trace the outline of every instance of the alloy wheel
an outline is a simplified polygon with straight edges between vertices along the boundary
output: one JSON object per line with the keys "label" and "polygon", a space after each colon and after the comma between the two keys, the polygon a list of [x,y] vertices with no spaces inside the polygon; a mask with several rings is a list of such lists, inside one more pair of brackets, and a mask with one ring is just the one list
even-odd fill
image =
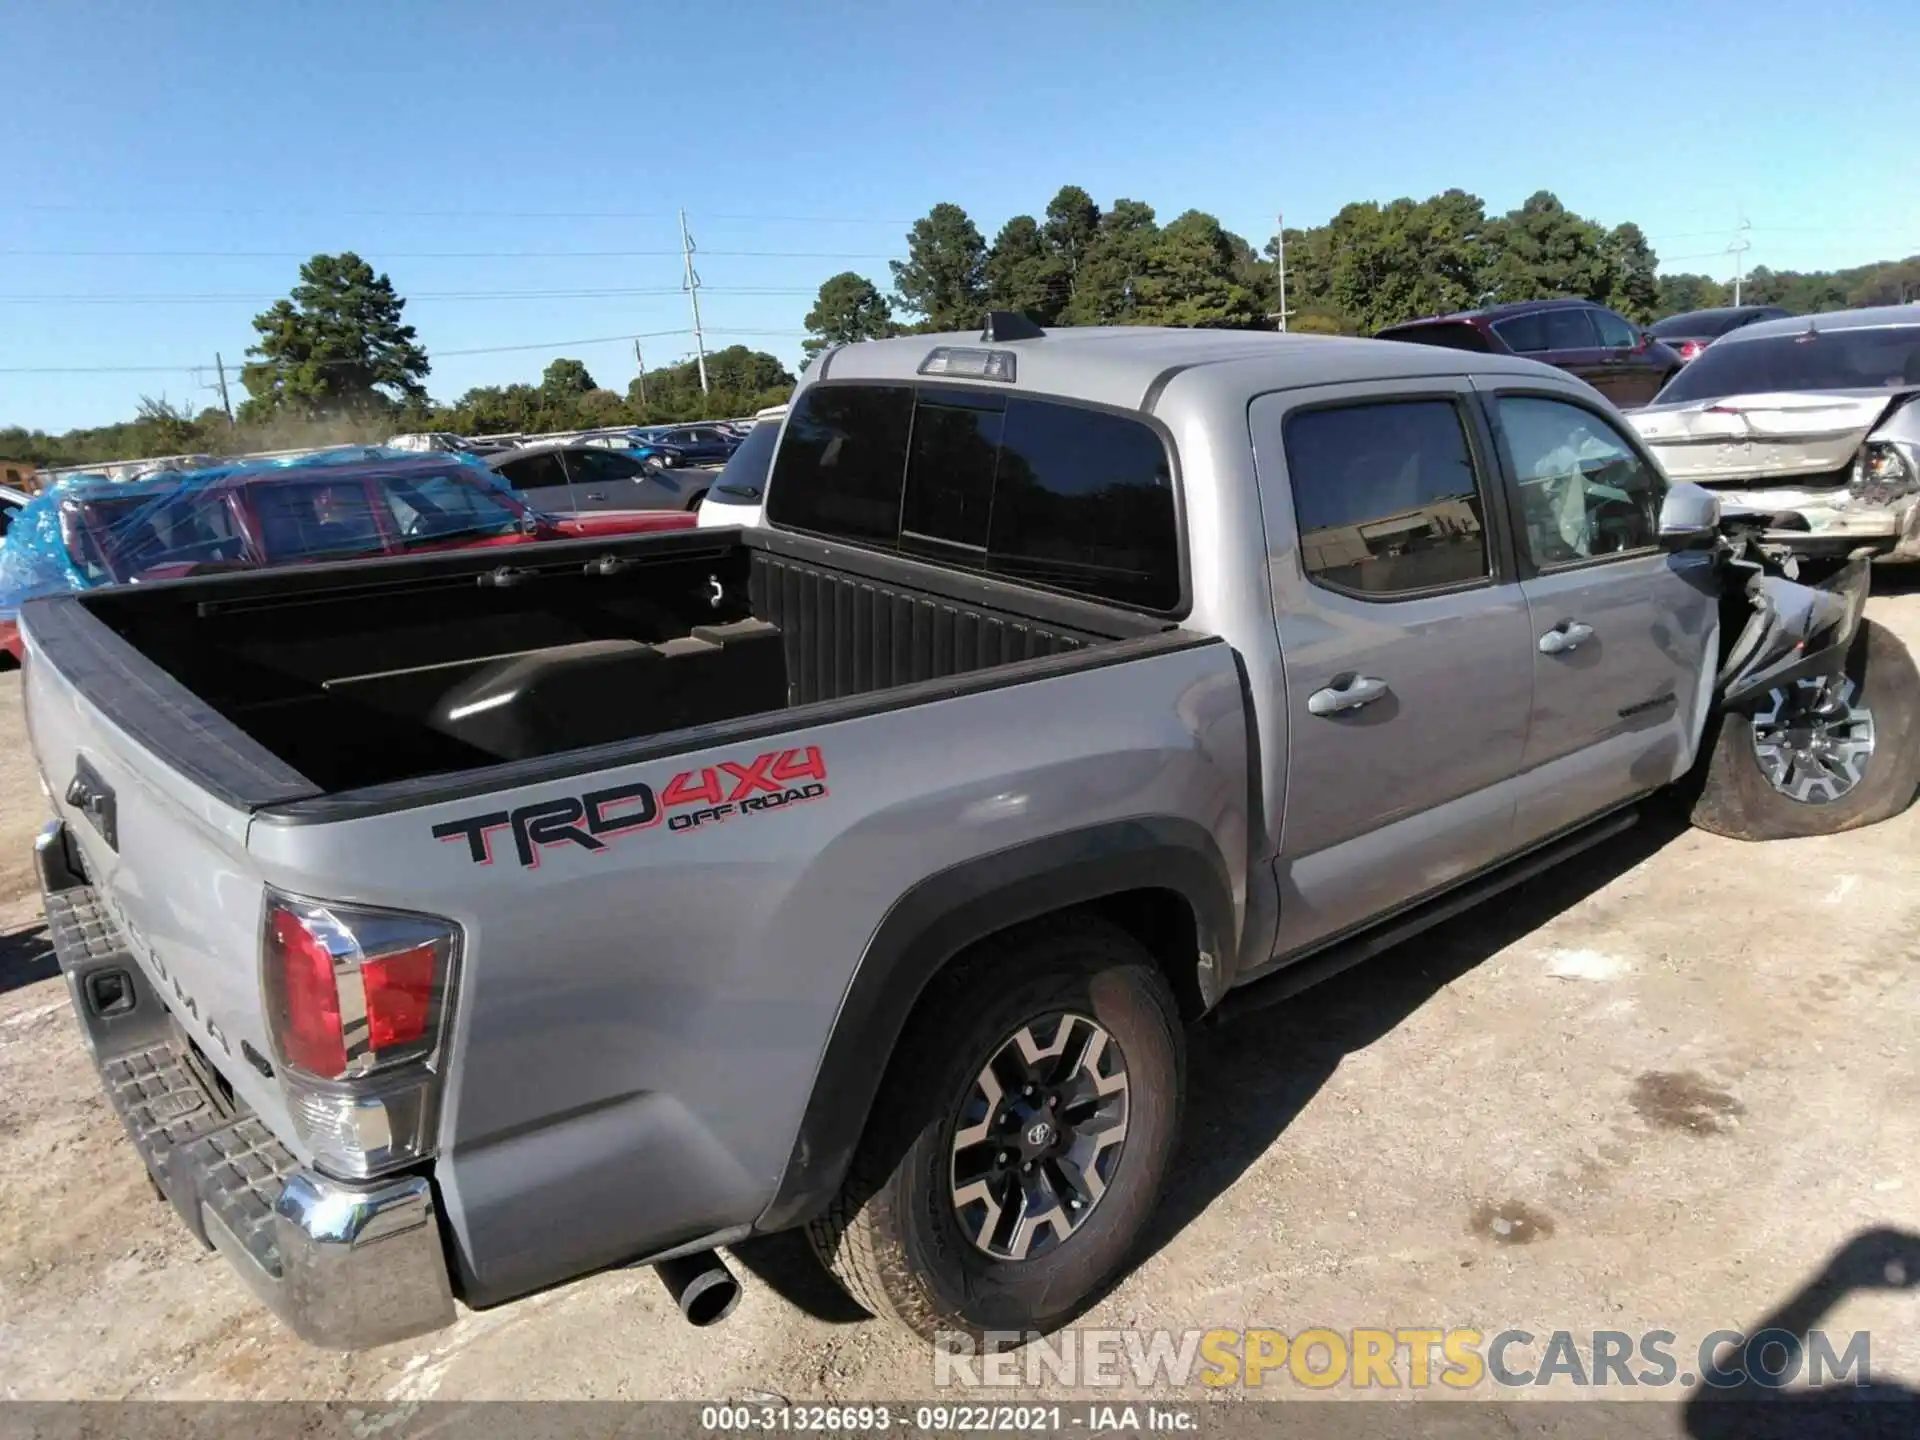
{"label": "alloy wheel", "polygon": [[1836,679],[1805,679],[1770,693],[1764,707],[1752,717],[1752,732],[1755,754],[1763,774],[1780,793],[1801,804],[1828,804],[1842,799],[1859,785],[1875,747],[1875,727],[1871,709],[1856,703],[1858,690],[1850,676]]}
{"label": "alloy wheel", "polygon": [[958,1116],[951,1151],[951,1200],[962,1228],[977,1249],[996,1259],[1018,1261],[1039,1257],[1065,1241],[1084,1223],[1103,1198],[1120,1162],[1128,1125],[1130,1094],[1124,1055],[1110,1032],[1086,1015],[1067,1013],[1024,1024],[1001,1044],[975,1078]]}

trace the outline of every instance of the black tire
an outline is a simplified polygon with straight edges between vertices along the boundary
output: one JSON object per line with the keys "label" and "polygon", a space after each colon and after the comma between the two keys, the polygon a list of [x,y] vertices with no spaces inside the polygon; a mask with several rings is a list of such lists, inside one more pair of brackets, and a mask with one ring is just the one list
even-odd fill
{"label": "black tire", "polygon": [[689,511],[698,511],[708,492],[703,489],[692,496],[687,503],[685,508]]}
{"label": "black tire", "polygon": [[1891,818],[1909,808],[1920,784],[1920,673],[1902,642],[1874,621],[1863,621],[1848,653],[1845,675],[1853,682],[1855,703],[1873,714],[1874,746],[1853,788],[1822,804],[1793,799],[1768,780],[1755,750],[1753,716],[1731,713],[1722,715],[1689,818],[1693,824],[1712,833],[1744,840],[1784,839],[1837,833]]}
{"label": "black tire", "polygon": [[[1184,1043],[1175,997],[1149,953],[1123,931],[1089,916],[1029,926],[976,948],[937,978],[901,1037],[841,1193],[807,1231],[814,1251],[854,1301],[876,1316],[894,1320],[931,1341],[941,1331],[1049,1331],[1067,1323],[1098,1298],[1123,1271],[1156,1205],[1177,1138],[1184,1093]],[[1021,1028],[1064,1013],[1088,1016],[1106,1030],[1123,1055],[1129,1090],[1126,1135],[1105,1190],[1072,1232],[1030,1258],[1012,1261],[984,1253],[962,1225],[954,1203],[954,1138],[977,1075]]]}

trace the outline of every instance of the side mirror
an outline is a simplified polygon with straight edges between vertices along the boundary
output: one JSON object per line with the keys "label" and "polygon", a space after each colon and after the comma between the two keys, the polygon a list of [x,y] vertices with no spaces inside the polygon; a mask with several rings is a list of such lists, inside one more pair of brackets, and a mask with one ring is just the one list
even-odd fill
{"label": "side mirror", "polygon": [[1713,543],[1718,537],[1721,518],[1720,497],[1712,491],[1697,485],[1683,483],[1672,486],[1664,498],[1659,517],[1658,540],[1661,547],[1670,551],[1697,548]]}

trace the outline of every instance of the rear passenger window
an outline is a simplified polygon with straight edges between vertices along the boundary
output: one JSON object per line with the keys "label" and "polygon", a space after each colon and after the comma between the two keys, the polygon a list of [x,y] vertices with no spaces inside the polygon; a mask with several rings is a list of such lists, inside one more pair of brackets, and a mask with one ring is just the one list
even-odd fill
{"label": "rear passenger window", "polygon": [[1156,431],[1137,419],[1067,404],[955,387],[821,385],[805,391],[790,416],[770,481],[768,519],[784,527],[859,541],[1074,594],[1161,612],[1179,607],[1182,591],[1172,469],[1166,448]]}
{"label": "rear passenger window", "polygon": [[1329,588],[1383,598],[1474,582],[1490,575],[1481,495],[1459,409],[1447,400],[1377,402],[1297,412],[1285,423],[1285,447],[1303,564],[1310,579]]}
{"label": "rear passenger window", "polygon": [[1513,351],[1524,354],[1543,351],[1549,348],[1543,314],[1536,312],[1496,322],[1492,328]]}

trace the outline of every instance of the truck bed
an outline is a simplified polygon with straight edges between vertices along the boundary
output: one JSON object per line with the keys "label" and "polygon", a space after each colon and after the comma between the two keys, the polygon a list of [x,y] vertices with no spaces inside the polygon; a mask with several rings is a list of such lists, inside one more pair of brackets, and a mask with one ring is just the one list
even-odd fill
{"label": "truck bed", "polygon": [[645,740],[826,702],[853,700],[1157,633],[1166,621],[767,530],[708,533],[555,543],[532,555],[457,554],[188,580],[60,598],[34,607],[29,629],[98,707],[142,726],[145,746],[226,801],[247,808],[415,782]]}

